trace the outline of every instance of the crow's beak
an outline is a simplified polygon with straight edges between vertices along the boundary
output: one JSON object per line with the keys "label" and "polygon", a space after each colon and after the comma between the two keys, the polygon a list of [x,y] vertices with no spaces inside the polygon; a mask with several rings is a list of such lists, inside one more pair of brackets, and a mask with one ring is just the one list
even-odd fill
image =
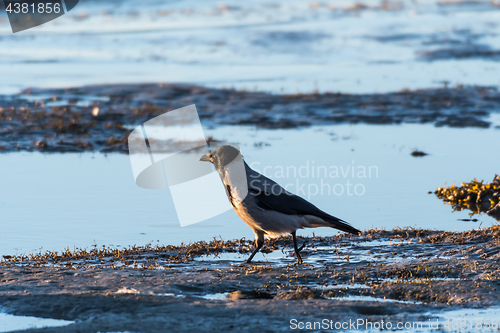
{"label": "crow's beak", "polygon": [[204,155],[199,158],[199,161],[211,162],[211,155],[212,154],[208,153]]}

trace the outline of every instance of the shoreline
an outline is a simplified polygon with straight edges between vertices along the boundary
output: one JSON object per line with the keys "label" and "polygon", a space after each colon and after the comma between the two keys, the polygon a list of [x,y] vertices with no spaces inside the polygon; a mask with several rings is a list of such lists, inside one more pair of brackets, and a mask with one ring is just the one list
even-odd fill
{"label": "shoreline", "polygon": [[463,128],[467,127],[490,128],[489,115],[500,108],[500,93],[496,87],[468,87],[428,89],[380,94],[342,94],[338,93],[277,95],[261,92],[240,91],[229,89],[216,89],[184,84],[126,84],[120,85],[107,85],[62,89],[29,89],[17,95],[0,95],[0,124],[4,128],[0,133],[0,152],[27,151],[54,152],[81,152],[90,151],[106,153],[128,153],[128,136],[131,129],[165,112],[192,104],[196,104],[202,124],[208,127],[227,125],[233,126],[246,125],[269,129],[289,129],[332,124],[365,124],[382,125],[412,123]]}
{"label": "shoreline", "polygon": [[[500,225],[462,232],[443,232],[411,228],[387,230],[367,230],[361,236],[341,235],[329,237],[298,238],[309,242],[304,251],[305,265],[295,265],[295,258],[286,254],[291,251],[291,240],[285,237],[266,242],[264,252],[269,259],[251,264],[243,264],[244,257],[251,249],[251,241],[244,240],[201,242],[179,247],[135,247],[123,252],[112,249],[97,249],[91,254],[80,251],[0,260],[0,306],[12,314],[76,321],[66,328],[50,328],[51,332],[110,330],[142,331],[133,320],[140,315],[142,328],[150,326],[153,333],[166,328],[181,331],[213,324],[222,331],[228,331],[242,320],[250,328],[265,324],[277,331],[288,329],[290,318],[311,322],[314,318],[389,320],[427,320],[446,310],[495,307],[500,305],[496,290],[500,287]],[[135,268],[117,265],[132,260],[137,264]]]}

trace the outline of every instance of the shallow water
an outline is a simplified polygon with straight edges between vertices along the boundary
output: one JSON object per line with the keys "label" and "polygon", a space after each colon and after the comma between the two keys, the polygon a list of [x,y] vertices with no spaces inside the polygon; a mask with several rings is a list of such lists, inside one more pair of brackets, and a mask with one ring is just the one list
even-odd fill
{"label": "shallow water", "polygon": [[0,93],[13,93],[27,87],[63,87],[107,83],[170,82],[196,83],[209,86],[291,93],[319,91],[364,92],[384,92],[405,89],[440,87],[447,81],[450,85],[463,84],[500,85],[500,64],[499,60],[500,7],[492,0],[447,2],[432,0],[382,2],[377,0],[350,0],[321,2],[292,0],[262,0],[247,2],[232,0],[140,1],[121,0],[113,1],[90,1],[83,1],[67,15],[45,25],[12,35],[5,13],[0,12],[0,70],[2,77]]}
{"label": "shallow water", "polygon": [[391,302],[407,304],[423,304],[422,302],[410,301],[403,301],[392,299],[381,298],[368,296],[357,296],[347,295],[349,296],[341,297],[334,297],[330,298],[333,300],[337,300],[358,301],[379,302]]}
{"label": "shallow water", "polygon": [[[447,183],[469,181],[474,178],[489,180],[498,170],[492,154],[492,141],[500,132],[496,129],[454,129],[412,124],[397,126],[376,126],[360,125],[318,126],[304,129],[284,130],[259,130],[249,127],[221,127],[214,129],[205,129],[207,135],[239,144],[248,163],[263,172],[278,182],[311,201],[320,208],[351,223],[359,229],[380,228],[413,227],[459,231],[490,226],[498,222],[486,215],[479,215],[477,223],[457,221],[469,217],[466,211],[452,213],[452,209],[427,192]],[[176,244],[219,238],[228,239],[253,238],[253,232],[231,211],[201,223],[181,228],[168,190],[145,190],[135,186],[128,155],[10,153],[1,155],[0,173],[3,189],[0,193],[0,207],[2,211],[0,242],[0,254],[19,254],[50,250],[59,252],[65,248],[100,246],[126,247],[133,244],[142,245],[147,243]],[[349,172],[336,178],[312,175],[312,165],[340,168],[376,166],[378,178],[374,170],[371,177],[361,178]],[[299,231],[299,235],[333,235],[338,232],[330,227]],[[291,168],[288,176],[275,173],[280,166],[301,169],[303,177],[295,177]],[[410,153],[415,147],[430,154],[421,158],[411,157]],[[274,255],[259,254],[258,260],[266,260]],[[353,188],[358,183],[358,194],[364,189],[364,195],[356,195]],[[348,193],[347,180],[352,184]]]}
{"label": "shallow water", "polygon": [[202,298],[212,300],[226,300],[229,293],[225,292],[227,293],[221,293],[209,294],[201,296]]}
{"label": "shallow water", "polygon": [[[480,332],[489,331],[496,332],[500,326],[499,324],[500,312],[500,307],[490,307],[492,308],[468,309],[462,309],[450,311],[445,311],[439,314],[445,324],[447,320],[451,321],[449,323],[453,325],[450,331],[482,331]],[[453,326],[458,323],[460,325],[460,321],[466,321],[467,328],[465,329],[459,326],[457,329],[453,329]],[[485,327],[484,324],[487,323],[492,326],[494,325],[493,322],[496,322],[496,327]],[[475,327],[475,325],[478,325],[483,323],[483,327]],[[472,329],[470,328],[471,324],[472,320]]]}
{"label": "shallow water", "polygon": [[[500,316],[500,308],[496,307],[485,309],[463,309],[447,311],[433,312],[424,313],[425,316],[432,316],[432,319],[419,321],[403,321],[391,323],[393,330],[398,331],[423,332],[427,333],[439,331],[442,332],[498,332],[498,319]],[[381,321],[371,321],[371,324],[365,321],[355,330],[345,330],[349,332],[357,332],[360,330],[367,332],[381,332]],[[386,330],[390,330],[387,321],[385,325]],[[370,298],[360,297],[363,300],[368,301]],[[373,299],[373,301],[384,301],[377,299]],[[486,328],[485,323],[490,326]],[[494,327],[492,322],[495,322]]]}
{"label": "shallow water", "polygon": [[29,329],[51,327],[57,327],[69,325],[74,322],[70,321],[60,320],[40,318],[35,317],[23,316],[18,316],[2,313],[0,313],[0,332],[9,332]]}

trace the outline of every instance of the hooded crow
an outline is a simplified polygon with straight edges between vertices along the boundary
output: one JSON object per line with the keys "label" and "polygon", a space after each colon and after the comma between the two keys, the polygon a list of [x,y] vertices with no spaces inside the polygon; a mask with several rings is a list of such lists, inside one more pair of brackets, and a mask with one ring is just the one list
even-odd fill
{"label": "hooded crow", "polygon": [[274,238],[284,234],[291,234],[295,252],[299,264],[303,263],[299,252],[304,248],[305,243],[299,248],[297,244],[296,229],[323,227],[331,227],[346,232],[358,235],[360,231],[346,222],[323,211],[304,199],[289,192],[272,180],[250,168],[243,159],[239,150],[229,145],[222,145],[214,151],[203,155],[199,160],[213,163],[223,183],[230,202],[237,215],[252,229],[255,235],[256,247],[247,261],[249,264],[264,244],[265,237]]}

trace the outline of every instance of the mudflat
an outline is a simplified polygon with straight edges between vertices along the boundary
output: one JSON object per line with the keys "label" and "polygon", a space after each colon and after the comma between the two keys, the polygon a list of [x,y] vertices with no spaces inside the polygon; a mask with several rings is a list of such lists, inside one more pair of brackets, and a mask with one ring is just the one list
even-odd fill
{"label": "mudflat", "polygon": [[494,87],[461,86],[453,88],[410,90],[381,94],[343,94],[339,93],[276,95],[264,92],[239,91],[231,89],[216,89],[184,84],[130,84],[126,85],[101,85],[62,89],[29,89],[15,95],[0,95],[0,151],[82,152],[86,151],[115,152],[128,153],[127,141],[130,130],[158,115],[191,104],[196,104],[200,118],[204,126],[230,125],[249,125],[265,128],[293,128],[316,125],[348,123],[385,124],[416,123],[429,123],[437,126],[489,128],[491,124],[488,119],[490,113],[500,108],[500,92]]}
{"label": "mudflat", "polygon": [[252,242],[245,240],[200,242],[181,246],[130,247],[126,249],[98,248],[14,257],[6,256],[0,263],[0,307],[14,314],[76,321],[67,327],[33,330],[39,332],[146,331],[151,332],[196,330],[230,332],[236,330],[249,331],[266,327],[265,331],[289,331],[294,324],[326,320],[341,323],[360,320],[374,322],[427,322],[447,310],[499,306],[498,292],[500,285],[500,226],[463,232],[446,232],[408,228],[389,230],[367,230],[361,236],[343,235],[324,237],[298,238],[302,242],[308,242],[304,250],[305,265],[296,265],[291,240],[285,237],[267,242],[263,250],[268,260],[247,264],[243,261],[252,248]]}

